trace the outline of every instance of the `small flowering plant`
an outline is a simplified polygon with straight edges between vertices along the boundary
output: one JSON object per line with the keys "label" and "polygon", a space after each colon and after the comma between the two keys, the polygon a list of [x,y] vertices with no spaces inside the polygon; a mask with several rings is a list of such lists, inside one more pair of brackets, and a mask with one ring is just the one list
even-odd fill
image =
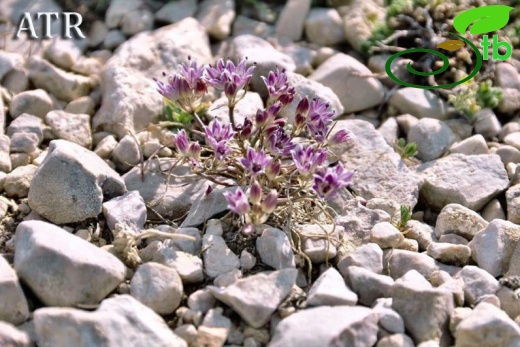
{"label": "small flowering plant", "polygon": [[[196,122],[192,129],[182,129],[173,138],[178,157],[177,163],[189,165],[193,173],[218,185],[230,187],[224,194],[230,210],[241,218],[248,231],[251,226],[263,224],[272,219],[277,224],[284,224],[288,217],[300,223],[309,222],[321,213],[327,213],[325,199],[333,197],[351,183],[354,173],[346,170],[341,162],[331,167],[327,161],[331,146],[347,142],[351,139],[349,131],[341,130],[331,136],[334,113],[327,101],[317,98],[310,100],[305,96],[298,101],[294,123],[289,124],[289,120],[282,116],[296,97],[296,90],[289,82],[286,71],[277,69],[262,77],[268,92],[266,107],[247,117],[242,124],[236,124],[234,114],[236,106],[246,93],[256,65],[248,66],[245,58],[236,65],[230,60],[219,59],[215,66],[200,66],[194,61],[181,65],[179,69],[164,81],[156,80],[158,92],[169,102],[193,116]],[[209,86],[223,91],[228,101],[229,123],[214,118],[207,124],[197,113]]]}

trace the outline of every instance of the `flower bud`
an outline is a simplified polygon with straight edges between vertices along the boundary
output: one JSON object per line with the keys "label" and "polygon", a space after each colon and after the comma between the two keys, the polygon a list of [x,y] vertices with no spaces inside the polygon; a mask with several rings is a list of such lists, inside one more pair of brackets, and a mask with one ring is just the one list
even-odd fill
{"label": "flower bud", "polygon": [[307,97],[304,97],[299,103],[297,107],[296,112],[298,114],[303,114],[301,115],[307,114],[310,108],[310,103]]}
{"label": "flower bud", "polygon": [[271,180],[273,180],[277,178],[281,170],[281,164],[280,160],[278,160],[272,159],[267,166],[265,172],[266,176]]}
{"label": "flower bud", "polygon": [[329,140],[329,145],[332,145],[344,143],[348,142],[351,138],[350,132],[344,129],[341,129],[332,136]]}
{"label": "flower bud", "polygon": [[273,213],[275,209],[276,209],[278,196],[277,192],[273,188],[267,196],[262,205],[262,210],[267,214]]}
{"label": "flower bud", "polygon": [[225,86],[224,91],[227,98],[229,99],[234,98],[237,92],[237,85],[233,83],[227,83]]}
{"label": "flower bud", "polygon": [[268,114],[267,111],[263,110],[258,110],[256,114],[255,119],[256,122],[258,127],[266,126],[268,118]]}
{"label": "flower bud", "polygon": [[191,142],[188,151],[188,155],[190,158],[198,161],[200,158],[201,148],[199,143],[197,142]]}
{"label": "flower bud", "polygon": [[250,202],[254,205],[258,204],[261,202],[262,196],[262,189],[260,185],[255,181],[251,186],[249,194]]}
{"label": "flower bud", "polygon": [[181,129],[178,134],[174,135],[174,140],[177,151],[183,155],[184,156],[188,156],[189,142],[187,135],[184,129]]}

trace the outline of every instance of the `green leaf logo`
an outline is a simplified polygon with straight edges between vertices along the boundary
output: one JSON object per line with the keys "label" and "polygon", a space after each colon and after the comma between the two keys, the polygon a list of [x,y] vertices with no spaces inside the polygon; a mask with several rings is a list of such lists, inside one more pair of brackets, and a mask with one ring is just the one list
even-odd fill
{"label": "green leaf logo", "polygon": [[509,21],[509,12],[513,10],[513,7],[502,5],[490,5],[472,9],[461,13],[454,20],[454,28],[460,33],[465,35],[467,28],[471,26],[470,30],[470,34],[474,34],[477,35],[492,32],[500,29],[507,25]]}

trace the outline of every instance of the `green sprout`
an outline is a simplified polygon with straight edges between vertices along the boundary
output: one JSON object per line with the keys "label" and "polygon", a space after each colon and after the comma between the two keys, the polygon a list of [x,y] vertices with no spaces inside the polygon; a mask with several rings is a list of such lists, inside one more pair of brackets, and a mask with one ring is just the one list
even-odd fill
{"label": "green sprout", "polygon": [[403,205],[401,205],[400,210],[400,217],[399,221],[394,225],[403,233],[405,233],[407,224],[411,219],[412,217],[412,210],[411,206]]}
{"label": "green sprout", "polygon": [[492,80],[487,80],[477,85],[476,83],[466,86],[459,92],[448,97],[448,101],[453,105],[456,110],[468,117],[471,121],[475,120],[475,114],[483,108],[494,108],[498,106],[503,97],[503,93],[501,88],[492,86]]}
{"label": "green sprout", "polygon": [[477,101],[479,105],[483,108],[493,108],[497,107],[503,98],[503,93],[501,88],[497,87],[492,87],[492,81],[488,79],[487,81],[480,83],[477,92]]}
{"label": "green sprout", "polygon": [[369,39],[362,43],[361,47],[362,53],[367,54],[370,52],[371,48],[377,45],[377,43],[384,40],[391,35],[395,31],[386,23],[378,23],[374,28]]}
{"label": "green sprout", "polygon": [[408,144],[404,138],[400,138],[396,143],[397,147],[397,150],[400,155],[402,159],[406,159],[415,157],[416,156],[418,152],[416,143],[412,142]]}
{"label": "green sprout", "polygon": [[174,128],[182,128],[191,125],[193,121],[192,115],[182,110],[171,102],[166,100],[163,111],[166,119]]}

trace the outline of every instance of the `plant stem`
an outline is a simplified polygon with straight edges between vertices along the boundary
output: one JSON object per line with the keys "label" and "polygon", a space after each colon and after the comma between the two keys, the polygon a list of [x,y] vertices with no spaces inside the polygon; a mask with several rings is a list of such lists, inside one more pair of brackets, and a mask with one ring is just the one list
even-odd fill
{"label": "plant stem", "polygon": [[234,117],[234,110],[235,106],[234,102],[231,102],[231,100],[228,104],[229,112],[229,116],[230,122],[234,131],[236,131],[236,127]]}

